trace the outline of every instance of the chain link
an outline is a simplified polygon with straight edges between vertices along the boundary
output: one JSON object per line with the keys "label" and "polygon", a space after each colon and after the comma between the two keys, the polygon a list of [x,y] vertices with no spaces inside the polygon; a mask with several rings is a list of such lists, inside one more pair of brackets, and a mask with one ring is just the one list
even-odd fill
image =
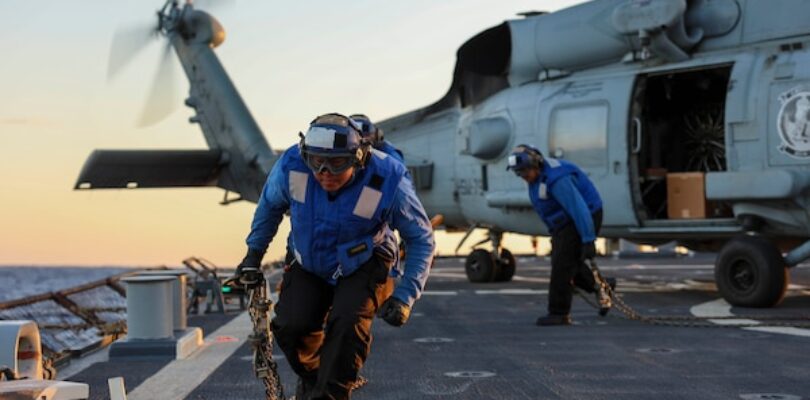
{"label": "chain link", "polygon": [[[605,287],[613,303],[613,307],[622,313],[625,319],[643,322],[654,325],[674,327],[730,328],[751,327],[810,327],[810,316],[802,315],[770,315],[766,316],[758,315],[710,316],[705,317],[681,315],[659,315],[651,316],[642,314],[626,303],[619,294],[603,282],[601,287]],[[595,302],[588,294],[575,287],[575,291],[586,303],[599,310],[601,306]],[[591,260],[589,264],[595,276],[601,278],[601,274],[596,263]],[[729,322],[717,323],[713,322],[724,320]],[[764,323],[760,321],[769,321]]]}
{"label": "chain link", "polygon": [[253,326],[253,330],[248,339],[253,349],[253,366],[256,377],[262,381],[265,387],[266,400],[286,400],[277,367],[277,363],[272,359],[273,341],[273,334],[271,328],[269,316],[273,303],[268,297],[267,283],[261,273],[260,278],[256,284],[246,288],[249,300],[248,310]]}

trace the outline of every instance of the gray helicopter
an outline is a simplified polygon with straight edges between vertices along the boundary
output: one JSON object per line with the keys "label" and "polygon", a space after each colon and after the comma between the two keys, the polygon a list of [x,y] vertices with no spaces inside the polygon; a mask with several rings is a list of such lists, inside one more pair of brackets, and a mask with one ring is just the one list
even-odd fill
{"label": "gray helicopter", "polygon": [[[467,277],[473,282],[510,281],[516,269],[515,257],[500,244],[504,231],[543,236],[547,230],[531,208],[524,183],[506,171],[506,157],[513,145],[529,142],[549,156],[573,161],[589,174],[604,199],[603,236],[656,245],[673,240],[691,249],[717,251],[715,278],[720,294],[733,306],[770,307],[780,303],[788,285],[788,269],[810,257],[810,67],[810,21],[801,11],[810,9],[810,0],[595,0],[552,13],[532,12],[481,32],[459,47],[452,85],[444,97],[426,107],[379,122],[388,139],[403,151],[417,191],[428,213],[444,215],[444,229],[459,231],[487,228],[494,251],[475,249],[466,260]],[[224,204],[240,200],[257,201],[264,180],[278,156],[271,148],[212,50],[225,38],[221,25],[210,14],[171,0],[158,12],[158,30],[171,42],[191,84],[186,104],[195,111],[189,122],[199,124],[210,149],[179,151],[96,150],[87,160],[76,184],[77,189],[213,186],[225,189]]]}

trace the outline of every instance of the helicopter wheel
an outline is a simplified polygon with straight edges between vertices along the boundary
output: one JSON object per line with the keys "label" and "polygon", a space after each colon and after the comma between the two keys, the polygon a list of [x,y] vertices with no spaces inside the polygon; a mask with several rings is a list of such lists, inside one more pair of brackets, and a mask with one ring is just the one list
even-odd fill
{"label": "helicopter wheel", "polygon": [[501,251],[499,260],[497,262],[499,266],[498,271],[495,277],[494,282],[506,282],[511,281],[515,273],[516,269],[516,260],[513,254],[509,250],[504,248]]}
{"label": "helicopter wheel", "polygon": [[481,249],[476,249],[467,256],[465,264],[465,271],[469,281],[475,283],[490,282],[494,281],[499,271],[500,267],[494,258],[491,252]]}
{"label": "helicopter wheel", "polygon": [[718,289],[723,298],[729,303],[736,306],[751,307],[771,307],[780,303],[784,296],[788,285],[788,275],[786,265],[779,251],[775,245],[761,237],[753,236],[740,236],[732,239],[725,244],[718,255],[715,265],[715,278]]}

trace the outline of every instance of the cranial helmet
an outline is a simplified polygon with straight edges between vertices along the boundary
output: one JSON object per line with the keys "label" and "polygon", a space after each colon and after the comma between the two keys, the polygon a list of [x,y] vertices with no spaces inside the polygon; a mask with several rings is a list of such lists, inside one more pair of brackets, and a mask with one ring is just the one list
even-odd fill
{"label": "cranial helmet", "polygon": [[522,144],[515,147],[510,155],[509,154],[507,165],[507,170],[513,170],[517,171],[524,170],[528,168],[542,168],[543,164],[543,154],[536,148],[526,144]]}
{"label": "cranial helmet", "polygon": [[369,117],[363,114],[354,114],[349,117],[353,120],[359,125],[361,126],[361,133],[362,137],[369,141],[373,145],[382,142],[384,139],[384,135],[383,130],[377,127],[371,121]]}
{"label": "cranial helmet", "polygon": [[329,113],[317,117],[312,121],[306,135],[302,134],[299,147],[302,158],[313,171],[318,172],[325,170],[335,173],[340,173],[353,166],[362,166],[367,158],[368,154],[368,144],[361,136],[361,128],[354,120],[341,114],[335,113]]}

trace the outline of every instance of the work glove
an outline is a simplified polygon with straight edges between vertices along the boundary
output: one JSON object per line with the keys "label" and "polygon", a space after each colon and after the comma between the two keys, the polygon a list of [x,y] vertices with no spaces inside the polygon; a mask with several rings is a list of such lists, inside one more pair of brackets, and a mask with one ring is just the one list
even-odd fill
{"label": "work glove", "polygon": [[236,269],[234,276],[241,285],[250,286],[256,285],[259,281],[260,267],[265,251],[260,251],[252,248],[248,248],[248,252]]}
{"label": "work glove", "polygon": [[596,252],[595,243],[593,241],[582,244],[581,256],[581,260],[585,261],[586,260],[593,260],[596,256]]}
{"label": "work glove", "polygon": [[392,296],[385,300],[380,308],[377,315],[391,325],[397,327],[399,327],[406,323],[410,314],[410,306],[397,299]]}

